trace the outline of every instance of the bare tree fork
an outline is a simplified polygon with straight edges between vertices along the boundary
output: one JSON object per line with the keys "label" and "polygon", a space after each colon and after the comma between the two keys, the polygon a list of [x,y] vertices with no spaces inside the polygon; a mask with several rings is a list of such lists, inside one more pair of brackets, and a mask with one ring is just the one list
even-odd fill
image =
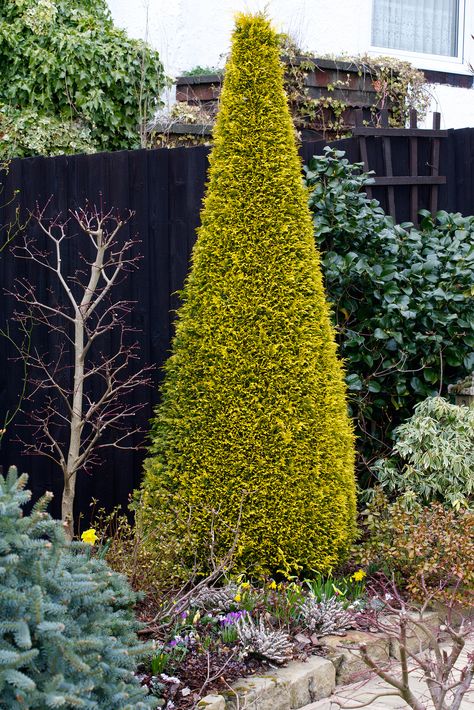
{"label": "bare tree fork", "polygon": [[338,706],[346,710],[365,707],[387,696],[398,696],[414,710],[428,710],[428,706],[411,685],[411,675],[416,674],[426,685],[434,710],[459,710],[464,696],[472,687],[474,676],[474,653],[469,653],[463,666],[459,668],[458,663],[467,641],[474,633],[474,625],[471,619],[465,618],[460,612],[458,601],[459,582],[449,592],[450,596],[445,596],[446,604],[442,624],[438,620],[436,627],[432,621],[423,617],[439,591],[449,594],[441,582],[440,589],[429,591],[424,584],[426,596],[421,606],[416,609],[405,600],[393,581],[384,583],[378,597],[383,603],[383,613],[370,614],[369,626],[375,631],[396,642],[399,650],[400,662],[396,669],[371,658],[367,646],[361,643],[357,648],[363,661],[377,676],[394,689],[377,692],[368,700],[348,704],[342,700],[335,701]]}
{"label": "bare tree fork", "polygon": [[[33,262],[39,274],[34,284],[26,278],[17,279],[10,293],[19,305],[13,316],[23,330],[30,324],[35,328],[43,328],[55,344],[54,351],[42,350],[36,345],[20,352],[28,371],[30,413],[30,436],[21,438],[26,454],[43,455],[55,462],[63,471],[62,517],[68,537],[73,538],[74,526],[73,510],[77,476],[80,470],[88,472],[100,462],[99,451],[103,448],[137,449],[141,447],[143,430],[135,424],[135,416],[147,403],[135,397],[135,389],[151,384],[151,366],[134,368],[139,360],[139,345],[134,339],[136,331],[128,324],[135,302],[115,298],[114,290],[138,265],[141,258],[134,247],[138,244],[137,238],[121,238],[122,230],[134,213],[128,212],[123,216],[114,210],[90,205],[74,211],[65,220],[60,213],[49,218],[50,201],[30,216],[37,226],[37,234],[24,233],[21,242],[13,245],[12,252],[18,258]],[[65,250],[67,241],[72,241],[81,265],[68,274]],[[41,270],[51,286],[43,297],[36,294]]]}

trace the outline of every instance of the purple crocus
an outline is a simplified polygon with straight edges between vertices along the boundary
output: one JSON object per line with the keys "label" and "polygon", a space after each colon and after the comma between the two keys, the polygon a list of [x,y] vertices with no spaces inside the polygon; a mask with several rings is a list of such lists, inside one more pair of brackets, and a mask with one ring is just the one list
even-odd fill
{"label": "purple crocus", "polygon": [[236,611],[234,612],[230,612],[220,619],[220,626],[228,626],[236,624],[238,620],[244,616],[248,612],[244,611]]}

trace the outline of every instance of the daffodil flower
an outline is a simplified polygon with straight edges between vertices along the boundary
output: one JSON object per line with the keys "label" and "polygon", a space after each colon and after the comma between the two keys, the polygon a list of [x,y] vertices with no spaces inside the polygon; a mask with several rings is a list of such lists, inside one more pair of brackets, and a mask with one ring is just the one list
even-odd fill
{"label": "daffodil flower", "polygon": [[96,532],[96,529],[90,528],[82,533],[81,538],[81,539],[84,543],[94,546],[98,539]]}

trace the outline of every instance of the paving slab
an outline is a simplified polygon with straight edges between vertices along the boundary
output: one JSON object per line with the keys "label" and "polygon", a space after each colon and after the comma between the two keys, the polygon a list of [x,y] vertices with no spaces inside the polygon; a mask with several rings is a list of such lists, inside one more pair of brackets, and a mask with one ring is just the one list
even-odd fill
{"label": "paving slab", "polygon": [[[342,686],[338,686],[331,697],[307,705],[300,710],[342,710],[346,707],[354,708],[369,701],[373,698],[373,702],[364,706],[370,710],[406,710],[410,707],[398,696],[394,695],[377,697],[381,692],[394,692],[393,688],[375,675],[373,675],[366,680]],[[432,710],[433,706],[426,685],[423,680],[422,673],[418,668],[411,669],[410,685],[417,698],[425,703],[427,710]],[[457,665],[458,670],[464,666],[469,653],[474,653],[474,636],[467,643]],[[465,696],[459,710],[474,710],[474,682],[473,687]],[[390,665],[390,671],[395,673],[399,672],[399,664],[393,660]],[[445,650],[449,650],[448,645]]]}

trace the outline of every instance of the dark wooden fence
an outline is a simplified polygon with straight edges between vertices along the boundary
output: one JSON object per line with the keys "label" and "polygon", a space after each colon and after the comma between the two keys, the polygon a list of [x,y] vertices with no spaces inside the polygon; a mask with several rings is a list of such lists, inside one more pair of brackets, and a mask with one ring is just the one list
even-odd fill
{"label": "dark wooden fence", "polygon": [[[138,234],[141,242],[137,248],[144,257],[139,270],[119,287],[118,296],[136,302],[131,323],[138,329],[143,363],[155,363],[160,367],[168,355],[172,331],[173,313],[178,304],[177,292],[182,286],[187,272],[201,205],[206,175],[208,147],[166,149],[16,160],[11,163],[3,195],[7,199],[16,189],[23,209],[33,209],[36,203],[43,204],[52,196],[51,210],[65,212],[69,209],[84,205],[86,200],[97,201],[101,194],[109,206],[134,210],[135,215],[126,228],[130,234]],[[474,129],[448,131],[448,137],[442,141],[439,173],[446,176],[446,184],[439,186],[438,208],[470,214],[474,213]],[[139,483],[143,456],[141,452],[105,450],[104,463],[91,477],[81,473],[78,483],[77,508],[87,516],[91,499],[96,498],[107,507],[126,503],[130,492]],[[15,439],[16,433],[26,422],[26,413],[21,412],[3,438],[0,453],[0,465],[14,464],[28,472],[35,497],[47,490],[54,491],[53,513],[57,515],[62,475],[43,457],[26,458]],[[14,351],[6,339],[0,337],[0,429],[6,412],[15,407],[22,385],[21,363],[14,361]],[[39,276],[28,263],[15,260],[6,249],[0,256],[0,328],[10,321],[15,304],[4,292],[17,276],[28,275],[35,283]],[[394,175],[410,175],[408,139],[393,137],[391,150]],[[410,186],[397,186],[395,193],[397,217],[401,222],[410,218]],[[359,142],[355,138],[338,141],[334,146],[345,151],[350,161],[361,161]],[[384,165],[381,145],[375,139],[368,148],[370,165],[382,173]],[[420,168],[430,174],[430,146],[420,139],[418,153]],[[145,428],[157,399],[157,387],[143,394],[150,400],[140,417]],[[305,143],[301,150],[305,163],[315,154],[322,153],[325,143]],[[13,219],[14,201],[0,209],[0,225]],[[429,207],[429,192],[420,186],[418,193],[419,205]],[[385,192],[382,187],[373,187],[373,194],[387,208]],[[71,249],[67,258],[71,269],[79,263],[77,254]],[[42,274],[38,288],[43,291],[49,285]],[[155,377],[158,384],[160,373],[159,368]]]}

